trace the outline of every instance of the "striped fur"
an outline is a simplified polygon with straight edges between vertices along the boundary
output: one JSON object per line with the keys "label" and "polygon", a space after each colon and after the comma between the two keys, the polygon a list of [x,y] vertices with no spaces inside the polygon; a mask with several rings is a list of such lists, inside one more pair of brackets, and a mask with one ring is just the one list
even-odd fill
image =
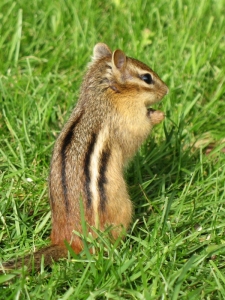
{"label": "striped fur", "polygon": [[107,176],[106,173],[108,165],[108,162],[110,158],[111,151],[110,149],[106,147],[102,152],[101,155],[99,162],[99,167],[98,184],[98,188],[100,200],[99,207],[100,205],[100,210],[104,213],[107,203],[107,196],[105,186],[108,182]]}
{"label": "striped fur", "polygon": [[87,201],[87,208],[90,208],[92,204],[92,192],[90,187],[91,181],[91,175],[90,164],[91,158],[94,148],[96,141],[96,135],[97,134],[93,133],[91,139],[88,149],[85,156],[84,163],[84,169],[85,177],[84,188],[86,193]]}
{"label": "striped fur", "polygon": [[93,152],[90,161],[91,178],[90,187],[93,199],[92,204],[93,211],[94,217],[94,224],[97,228],[99,225],[99,209],[104,207],[103,200],[104,202],[106,197],[104,184],[106,184],[106,180],[104,179],[107,168],[109,157],[104,161],[104,158],[107,153],[109,154],[110,151],[107,146],[107,142],[109,135],[108,129],[107,127],[99,131]]}
{"label": "striped fur", "polygon": [[69,203],[67,193],[67,186],[66,169],[66,165],[67,159],[66,154],[67,150],[71,143],[73,138],[73,133],[77,124],[78,124],[81,118],[83,113],[81,113],[78,117],[71,125],[66,134],[61,147],[61,183],[63,188],[63,192],[64,196],[65,206],[67,213],[69,212]]}

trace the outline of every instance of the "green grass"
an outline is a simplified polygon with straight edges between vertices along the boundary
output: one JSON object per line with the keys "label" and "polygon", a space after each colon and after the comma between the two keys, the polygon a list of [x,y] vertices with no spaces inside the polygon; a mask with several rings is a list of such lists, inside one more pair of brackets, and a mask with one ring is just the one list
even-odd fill
{"label": "green grass", "polygon": [[99,253],[91,256],[85,251],[71,260],[63,260],[53,265],[51,270],[43,270],[37,274],[16,276],[12,274],[0,275],[0,299],[206,299],[225,299],[225,117],[225,55],[225,0],[210,1],[178,0],[140,1],[96,1],[64,0],[46,1],[40,0],[24,1],[1,0],[0,7],[0,182],[0,254],[3,262],[47,245],[51,227],[47,185],[51,152],[55,139],[75,104],[79,93],[79,88],[86,66],[90,59],[93,46],[100,41],[107,43],[112,49],[121,48],[130,56],[141,60],[149,65],[160,75],[170,88],[170,92],[159,107],[166,112],[167,117],[164,123],[156,127],[131,164],[126,175],[135,209],[133,225],[125,240],[112,246],[102,234],[94,243],[99,243]]}

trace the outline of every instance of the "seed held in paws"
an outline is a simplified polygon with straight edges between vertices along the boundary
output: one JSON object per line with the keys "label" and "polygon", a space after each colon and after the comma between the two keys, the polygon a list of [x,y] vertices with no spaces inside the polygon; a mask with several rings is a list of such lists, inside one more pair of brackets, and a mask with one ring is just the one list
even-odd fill
{"label": "seed held in paws", "polygon": [[155,125],[160,123],[164,120],[165,116],[165,115],[162,111],[158,110],[155,110],[151,108],[149,109],[148,110],[148,115],[150,118],[152,124]]}

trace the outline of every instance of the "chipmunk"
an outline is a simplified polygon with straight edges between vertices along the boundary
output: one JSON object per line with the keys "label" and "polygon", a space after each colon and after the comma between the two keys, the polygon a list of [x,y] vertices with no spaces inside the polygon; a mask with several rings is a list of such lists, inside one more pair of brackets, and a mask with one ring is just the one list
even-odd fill
{"label": "chipmunk", "polygon": [[[82,234],[80,204],[81,200],[89,233],[93,234],[92,226],[104,231],[107,226],[112,225],[113,227],[111,234],[115,240],[121,233],[121,225],[127,231],[132,219],[132,205],[123,175],[123,169],[149,134],[153,126],[159,123],[164,119],[164,115],[161,111],[153,110],[150,106],[160,101],[168,92],[168,87],[151,68],[137,60],[126,56],[124,52],[120,50],[111,51],[105,43],[97,43],[93,51],[93,59],[89,66],[83,81],[78,102],[70,117],[58,137],[54,147],[49,178],[49,192],[52,217],[51,245],[36,252],[18,261],[9,262],[3,265],[5,269],[20,268],[23,264],[28,266],[29,271],[33,267],[39,270],[42,256],[44,256],[44,264],[48,265],[57,260],[67,256],[67,249],[64,243],[68,241],[75,253],[79,253],[83,247],[81,238],[74,231]],[[31,256],[34,260],[32,264]]]}

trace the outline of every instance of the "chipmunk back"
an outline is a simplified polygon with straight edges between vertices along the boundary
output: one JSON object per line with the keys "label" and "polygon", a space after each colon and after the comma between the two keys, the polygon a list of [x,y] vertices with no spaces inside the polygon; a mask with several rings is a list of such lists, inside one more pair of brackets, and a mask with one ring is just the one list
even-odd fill
{"label": "chipmunk back", "polygon": [[[88,228],[88,231],[94,235],[91,228],[93,226],[101,230],[110,225],[115,226],[111,233],[115,240],[121,232],[121,227],[128,229],[132,219],[132,206],[123,176],[123,168],[149,134],[153,126],[161,122],[165,116],[162,112],[153,110],[150,106],[161,100],[168,92],[168,88],[155,72],[146,65],[135,59],[128,57],[120,50],[111,51],[106,44],[100,43],[94,47],[93,59],[89,66],[81,87],[80,96],[76,106],[56,141],[52,157],[49,181],[49,191],[52,216],[52,225],[51,240],[52,244],[48,249],[48,256],[43,249],[39,252],[45,256],[45,264],[51,264],[51,257],[55,260],[61,257],[65,257],[67,252],[64,243],[66,239],[76,253],[81,251],[83,246],[80,238],[74,232],[82,233],[80,204],[81,200]],[[34,257],[36,269],[41,261],[36,252]]]}

